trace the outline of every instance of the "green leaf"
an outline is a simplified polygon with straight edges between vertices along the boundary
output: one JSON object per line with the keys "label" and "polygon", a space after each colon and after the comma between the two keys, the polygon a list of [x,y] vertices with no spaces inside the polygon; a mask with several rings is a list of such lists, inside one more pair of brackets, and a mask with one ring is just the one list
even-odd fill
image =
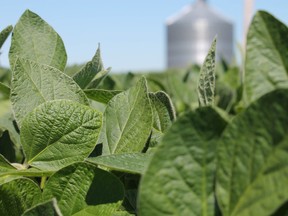
{"label": "green leaf", "polygon": [[47,102],[37,107],[33,112],[29,113],[23,121],[21,132],[21,140],[24,152],[29,165],[45,170],[57,170],[74,162],[82,161],[91,153],[95,146],[101,126],[102,114],[95,110],[75,102],[66,100],[57,100],[53,101]]}
{"label": "green leaf", "polygon": [[53,198],[52,200],[39,204],[35,206],[34,206],[23,213],[22,216],[62,216],[62,214],[58,207],[56,199]]}
{"label": "green leaf", "polygon": [[12,31],[13,30],[13,26],[9,25],[11,26],[8,26],[0,32],[0,49],[1,49],[4,43]]}
{"label": "green leaf", "polygon": [[9,58],[11,67],[13,70],[17,57],[28,59],[36,62],[42,64],[48,65],[63,71],[66,65],[67,59],[65,48],[63,42],[61,38],[50,25],[46,23],[43,19],[36,14],[28,10],[26,10],[16,25],[14,29],[9,54]]}
{"label": "green leaf", "polygon": [[139,191],[139,215],[146,216],[155,215],[166,215],[213,216],[215,215],[214,181],[216,168],[216,145],[223,130],[227,124],[215,110],[210,107],[205,107],[196,110],[195,112],[189,112],[177,119],[164,136],[162,142],[155,151],[146,171],[142,178]]}
{"label": "green leaf", "polygon": [[100,71],[104,70],[103,62],[102,62],[100,50],[100,46],[99,46],[92,60],[87,63],[80,71],[73,76],[73,80],[83,89],[87,88],[88,86],[94,78]]}
{"label": "green leaf", "polygon": [[101,156],[91,158],[87,158],[86,161],[95,164],[114,170],[131,173],[139,174],[143,174],[148,164],[149,160],[152,156],[150,154],[138,153],[126,153],[122,154],[118,154]]}
{"label": "green leaf", "polygon": [[[108,74],[111,70],[112,68],[110,67],[108,68],[103,70],[98,73],[89,85],[88,88],[89,89],[94,89],[99,87],[102,82],[108,75]],[[110,81],[111,83],[111,80]]]}
{"label": "green leaf", "polygon": [[11,140],[8,132],[6,131],[5,130],[0,138],[0,154],[2,154],[5,158],[11,162],[16,162],[16,155],[14,146]]}
{"label": "green leaf", "polygon": [[[13,151],[13,155],[6,155],[8,160],[12,161],[10,162],[15,162],[15,155],[16,157],[16,161],[21,161],[23,156],[21,151],[20,134],[19,136],[17,125],[14,125],[14,119],[11,107],[11,105],[10,101],[6,100],[5,101],[1,101],[0,116],[0,147],[0,152],[6,151],[4,147],[2,146],[4,145],[10,149],[10,151]],[[3,132],[2,137],[1,136],[1,132]]]}
{"label": "green leaf", "polygon": [[153,127],[159,131],[163,132],[163,133],[170,127],[172,123],[176,118],[175,110],[170,98],[165,92],[160,91],[156,93],[149,93],[149,96],[151,100],[153,111]]}
{"label": "green leaf", "polygon": [[134,87],[115,96],[108,103],[103,116],[103,125],[98,142],[103,144],[103,154],[125,153],[134,152],[141,152],[144,148],[152,128],[152,113],[151,104],[148,96],[146,82],[145,78],[141,78]]}
{"label": "green leaf", "polygon": [[122,92],[122,91],[117,90],[113,90],[95,89],[88,89],[83,91],[85,92],[85,93],[88,98],[95,101],[105,104],[106,104],[116,95]]}
{"label": "green leaf", "polygon": [[110,204],[112,205],[121,202],[124,196],[124,189],[122,183],[113,175],[103,170],[99,169],[95,166],[91,164],[83,163],[76,163],[71,165],[60,170],[50,177],[44,189],[42,198],[45,200],[50,199],[54,197],[57,199],[59,208],[60,208],[64,216],[74,214],[80,211],[89,206],[94,206],[102,204]]}
{"label": "green leaf", "polygon": [[177,109],[176,108],[177,112],[178,110],[182,111],[182,110],[178,108],[178,104],[182,104],[186,106],[188,106],[195,109],[198,105],[197,88],[197,81],[196,77],[198,77],[199,73],[194,73],[196,72],[190,74],[186,81],[182,79],[184,78],[186,72],[182,70],[173,70],[168,72],[162,75],[165,76],[160,80],[164,83],[163,81],[166,81],[166,85],[167,93],[171,96],[174,103]]}
{"label": "green leaf", "polygon": [[0,185],[10,181],[14,179],[16,179],[20,177],[18,176],[11,176],[5,174],[11,172],[15,172],[17,171],[15,167],[10,164],[10,163],[4,156],[0,154]]}
{"label": "green leaf", "polygon": [[20,178],[1,185],[0,186],[0,215],[14,216],[18,216],[22,214],[26,210],[32,206],[34,201],[38,198],[40,197],[41,193],[40,188],[32,180],[24,178]]}
{"label": "green leaf", "polygon": [[288,87],[288,60],[287,62],[288,54],[288,39],[287,41],[288,30],[287,26],[268,13],[260,10],[253,19],[248,32],[247,40],[245,72],[245,94],[247,102],[250,103],[263,95],[276,89]]}
{"label": "green leaf", "polygon": [[111,216],[115,214],[120,206],[121,206],[121,202],[117,202],[119,203],[114,203],[104,204],[93,206],[89,206],[80,211],[75,214],[72,215],[75,216]]}
{"label": "green leaf", "polygon": [[0,176],[2,172],[3,173],[4,172],[16,170],[16,168],[9,163],[10,162],[6,160],[3,155],[0,154]]}
{"label": "green leaf", "polygon": [[0,82],[0,92],[6,96],[8,99],[10,96],[10,87],[9,87],[3,83]]}
{"label": "green leaf", "polygon": [[11,96],[11,99],[16,119],[21,126],[22,121],[24,117],[36,107],[44,102],[53,100],[58,99],[67,99],[88,105],[89,103],[84,93],[78,85],[69,77],[60,71],[55,68],[46,65],[42,65],[32,61],[19,58],[15,61],[15,66],[13,72]]}
{"label": "green leaf", "polygon": [[135,214],[130,214],[129,212],[125,211],[119,211],[115,212],[112,216],[135,216]]}
{"label": "green leaf", "polygon": [[218,144],[218,150],[217,187],[216,186],[217,198],[222,211],[223,216],[270,215],[282,205],[288,198],[287,175],[288,177],[288,123],[288,90],[277,90],[262,97],[254,103],[233,120],[227,128]]}
{"label": "green leaf", "polygon": [[215,62],[216,42],[216,38],[214,38],[210,49],[204,61],[204,63],[200,71],[200,75],[198,83],[198,96],[199,106],[203,107],[204,106],[214,105],[215,87]]}

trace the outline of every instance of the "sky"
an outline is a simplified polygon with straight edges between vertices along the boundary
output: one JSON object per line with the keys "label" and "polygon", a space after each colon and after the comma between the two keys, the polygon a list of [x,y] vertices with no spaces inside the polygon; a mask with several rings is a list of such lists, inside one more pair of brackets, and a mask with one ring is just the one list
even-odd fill
{"label": "sky", "polygon": [[[83,0],[79,1],[57,0],[42,1],[36,0],[2,0],[0,11],[0,30],[11,24],[15,25],[23,12],[28,9],[36,13],[40,16],[54,28],[63,39],[68,57],[68,65],[85,63],[93,57],[99,42],[101,45],[102,56],[105,67],[112,67],[112,71],[117,72],[135,71],[162,70],[166,68],[166,35],[165,22],[167,18],[178,12],[186,5],[193,3],[193,0],[148,0],[142,1],[138,0]],[[234,33],[235,37],[234,41],[238,42],[242,42],[243,10],[243,0],[206,0],[210,5],[227,17],[234,23]],[[288,0],[255,0],[255,5],[254,10],[265,10],[271,13],[287,25],[288,23],[288,15],[287,11],[288,5]],[[8,55],[10,44],[10,38],[2,48],[2,54],[0,57],[0,64],[3,66],[8,66]]]}

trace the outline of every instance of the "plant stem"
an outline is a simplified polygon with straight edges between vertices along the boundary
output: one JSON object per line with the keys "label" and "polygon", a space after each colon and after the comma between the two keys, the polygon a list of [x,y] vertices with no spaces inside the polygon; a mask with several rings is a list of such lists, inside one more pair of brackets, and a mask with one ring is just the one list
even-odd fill
{"label": "plant stem", "polygon": [[47,179],[47,176],[43,176],[41,179],[40,188],[43,189],[44,189],[45,184]]}

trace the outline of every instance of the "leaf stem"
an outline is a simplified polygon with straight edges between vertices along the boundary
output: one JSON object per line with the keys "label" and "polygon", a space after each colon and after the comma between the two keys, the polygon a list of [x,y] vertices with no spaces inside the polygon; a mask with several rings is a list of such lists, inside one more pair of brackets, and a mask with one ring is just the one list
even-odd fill
{"label": "leaf stem", "polygon": [[47,178],[47,176],[42,176],[40,186],[41,189],[45,189],[44,188]]}

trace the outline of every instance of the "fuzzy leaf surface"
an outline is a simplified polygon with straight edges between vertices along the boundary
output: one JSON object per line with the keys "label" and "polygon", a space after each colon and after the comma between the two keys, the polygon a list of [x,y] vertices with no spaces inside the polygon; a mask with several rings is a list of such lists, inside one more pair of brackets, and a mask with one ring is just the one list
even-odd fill
{"label": "fuzzy leaf surface", "polygon": [[0,185],[10,181],[14,179],[19,178],[18,176],[14,176],[6,175],[7,173],[12,172],[17,172],[16,168],[10,164],[10,163],[4,156],[0,154]]}
{"label": "fuzzy leaf surface", "polygon": [[168,215],[215,216],[214,174],[216,169],[216,149],[219,138],[227,124],[215,110],[210,107],[204,107],[179,117],[168,130],[161,143],[155,151],[146,171],[142,178],[139,191],[139,212],[142,216],[159,215]]}
{"label": "fuzzy leaf surface", "polygon": [[0,116],[0,132],[1,130],[3,131],[7,130],[11,139],[15,145],[20,146],[20,136],[15,127],[13,124],[14,118],[13,116],[11,102],[8,100],[4,100],[6,101],[1,101]]}
{"label": "fuzzy leaf surface", "polygon": [[67,56],[63,42],[61,38],[53,28],[40,17],[36,14],[31,11],[26,10],[21,17],[14,28],[9,55],[10,64],[12,69],[14,68],[15,62],[18,57],[28,59],[36,62],[42,64],[48,65],[63,71],[66,65],[67,60]]}
{"label": "fuzzy leaf surface", "polygon": [[75,216],[99,216],[97,215],[106,216],[114,216],[114,215],[117,211],[120,206],[121,206],[121,202],[117,202],[119,203],[102,204],[94,206],[89,206],[80,211],[75,214],[72,215]]}
{"label": "fuzzy leaf surface", "polygon": [[4,43],[12,31],[13,30],[13,26],[9,25],[11,26],[8,26],[0,32],[0,49],[1,49]]}
{"label": "fuzzy leaf surface", "polygon": [[78,102],[84,104],[89,104],[88,100],[85,95],[85,94],[77,84],[69,77],[57,69],[46,65],[42,65],[38,63],[28,60],[18,58],[15,63],[14,71],[13,69],[12,74],[13,72],[11,95],[11,99],[16,118],[20,126],[24,117],[36,107],[44,102],[53,100],[58,99],[66,99]]}
{"label": "fuzzy leaf surface", "polygon": [[288,198],[287,175],[288,177],[288,123],[288,90],[276,90],[262,97],[258,100],[250,105],[247,109],[237,116],[227,128],[218,144],[218,150],[217,185],[216,189],[217,197],[223,216],[270,215],[280,207]]}
{"label": "fuzzy leaf surface", "polygon": [[100,156],[86,159],[86,161],[95,164],[106,167],[110,169],[119,171],[124,172],[139,174],[143,174],[148,164],[149,160],[151,157],[151,155],[146,153],[124,153],[122,154],[117,154]]}
{"label": "fuzzy leaf surface", "polygon": [[112,98],[107,105],[106,109],[103,116],[103,125],[98,142],[103,144],[103,154],[125,153],[140,152],[144,149],[146,142],[152,129],[152,119],[153,117],[151,105],[147,90],[146,82],[145,78],[141,78],[136,84],[136,85]]}
{"label": "fuzzy leaf surface", "polygon": [[124,197],[124,189],[122,184],[119,179],[110,173],[103,170],[99,169],[95,166],[91,164],[81,162],[79,163],[75,163],[60,170],[50,177],[44,189],[42,198],[44,200],[48,200],[54,197],[57,199],[58,205],[61,211],[64,216],[72,215],[80,211],[89,206],[94,206],[102,204],[114,204],[122,201]]}
{"label": "fuzzy leaf surface", "polygon": [[0,186],[0,215],[18,216],[23,214],[25,210],[26,210],[32,207],[33,203],[36,199],[40,197],[41,193],[40,188],[32,180],[24,178],[20,178],[6,183],[1,185]]}
{"label": "fuzzy leaf surface", "polygon": [[106,104],[116,95],[122,92],[122,91],[117,90],[113,90],[97,89],[88,89],[83,91],[85,92],[85,93],[88,98],[95,101],[105,104]]}
{"label": "fuzzy leaf surface", "polygon": [[153,93],[149,93],[149,96],[151,100],[153,111],[153,126],[155,129],[164,133],[172,124],[172,123],[176,118],[175,110],[171,100],[170,98],[165,92],[159,91],[160,92]]}
{"label": "fuzzy leaf surface", "polygon": [[103,63],[101,58],[100,47],[98,47],[98,48],[95,55],[94,56],[91,61],[90,61],[77,73],[73,76],[73,80],[83,89],[85,89],[92,81],[98,73],[104,69]]}
{"label": "fuzzy leaf surface", "polygon": [[29,165],[45,170],[57,170],[74,162],[83,161],[91,152],[95,146],[101,126],[102,114],[95,110],[75,102],[66,100],[56,100],[54,101],[47,102],[37,107],[33,112],[29,113],[23,121],[23,123],[20,137],[24,152]]}
{"label": "fuzzy leaf surface", "polygon": [[38,204],[39,205],[34,206],[26,211],[24,213],[22,216],[62,216],[62,214],[58,207],[56,199],[53,198],[52,200],[42,203]]}
{"label": "fuzzy leaf surface", "polygon": [[209,51],[204,61],[204,63],[202,67],[200,72],[200,76],[198,84],[198,96],[199,106],[203,107],[204,106],[214,105],[215,87],[215,63],[216,43],[216,37],[213,41]]}
{"label": "fuzzy leaf surface", "polygon": [[16,170],[16,168],[12,166],[9,162],[10,161],[8,161],[3,157],[4,156],[0,154],[0,174],[4,172]]}
{"label": "fuzzy leaf surface", "polygon": [[10,95],[10,87],[9,87],[5,84],[0,82],[0,92],[6,96],[8,99]]}
{"label": "fuzzy leaf surface", "polygon": [[268,13],[263,11],[258,11],[254,17],[248,32],[247,41],[245,72],[245,94],[247,102],[250,103],[267,93],[276,89],[288,87],[288,39],[287,41],[288,30],[287,26]]}

